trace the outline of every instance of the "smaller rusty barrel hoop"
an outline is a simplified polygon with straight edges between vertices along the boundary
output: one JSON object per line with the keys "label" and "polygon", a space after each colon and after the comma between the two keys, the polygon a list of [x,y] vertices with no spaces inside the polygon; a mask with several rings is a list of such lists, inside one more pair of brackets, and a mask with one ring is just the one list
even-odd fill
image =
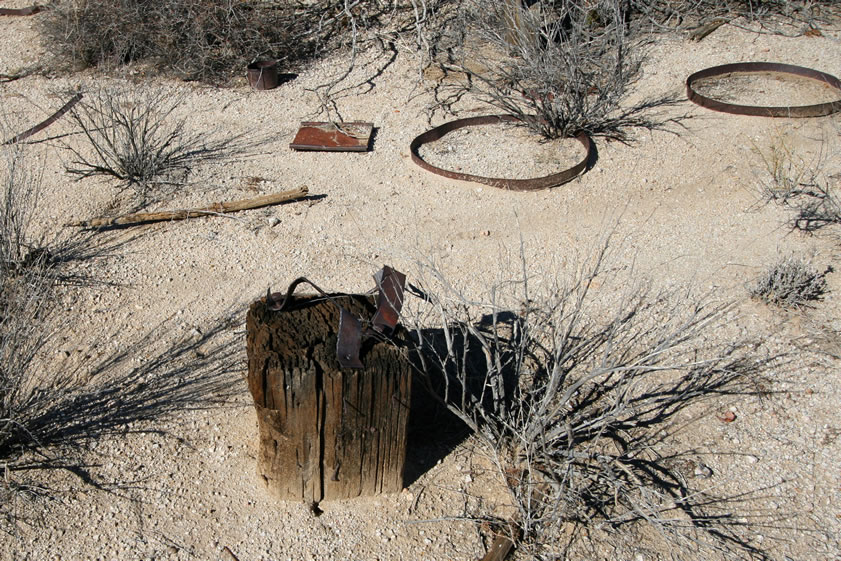
{"label": "smaller rusty barrel hoop", "polygon": [[423,145],[440,139],[450,132],[464,127],[495,124],[506,122],[520,122],[518,118],[508,115],[493,115],[465,118],[448,122],[431,129],[415,138],[410,145],[411,158],[414,163],[426,170],[441,176],[464,181],[476,182],[504,189],[515,191],[530,191],[546,189],[558,186],[570,181],[585,171],[592,156],[592,142],[586,133],[580,133],[574,137],[583,145],[586,153],[584,158],[574,166],[558,173],[538,178],[522,179],[493,178],[457,172],[436,167],[423,160],[419,153],[419,148]]}
{"label": "smaller rusty barrel hoop", "polygon": [[835,89],[841,94],[841,80],[832,75],[812,69],[789,64],[766,62],[741,62],[722,65],[708,68],[692,74],[686,80],[687,96],[692,102],[709,109],[721,112],[739,115],[774,117],[816,117],[829,115],[841,110],[841,99],[834,101],[811,105],[795,106],[752,106],[727,103],[703,96],[695,91],[693,86],[696,81],[706,78],[726,76],[733,73],[749,73],[772,72],[788,74],[819,81],[825,83]]}
{"label": "smaller rusty barrel hoop", "polygon": [[265,60],[261,61],[256,61],[248,65],[247,70],[247,75],[250,86],[256,90],[269,90],[278,86],[278,79],[277,62],[274,60]]}

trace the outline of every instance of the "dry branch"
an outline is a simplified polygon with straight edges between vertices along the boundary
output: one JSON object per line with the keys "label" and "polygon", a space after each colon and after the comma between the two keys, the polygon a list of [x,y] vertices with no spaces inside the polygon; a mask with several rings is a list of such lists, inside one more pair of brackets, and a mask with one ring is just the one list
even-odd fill
{"label": "dry branch", "polygon": [[728,23],[728,20],[724,18],[718,18],[693,30],[689,35],[689,40],[698,42],[702,40],[724,24]]}
{"label": "dry branch", "polygon": [[298,188],[278,193],[234,201],[214,203],[208,207],[171,211],[135,213],[110,218],[106,217],[69,223],[65,226],[89,228],[98,228],[110,226],[127,225],[163,221],[180,220],[216,214],[228,213],[268,206],[301,198],[308,195],[308,186],[302,186]]}
{"label": "dry branch", "polygon": [[508,536],[497,535],[491,545],[484,557],[479,561],[505,561],[513,549],[514,544]]}

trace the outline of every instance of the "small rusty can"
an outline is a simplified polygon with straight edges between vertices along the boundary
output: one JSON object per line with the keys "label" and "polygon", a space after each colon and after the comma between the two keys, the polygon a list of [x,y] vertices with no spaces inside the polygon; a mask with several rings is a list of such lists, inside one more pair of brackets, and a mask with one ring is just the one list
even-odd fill
{"label": "small rusty can", "polygon": [[266,60],[262,61],[256,61],[248,65],[247,70],[247,76],[249,84],[254,90],[269,90],[277,87],[278,81],[277,62],[273,60]]}

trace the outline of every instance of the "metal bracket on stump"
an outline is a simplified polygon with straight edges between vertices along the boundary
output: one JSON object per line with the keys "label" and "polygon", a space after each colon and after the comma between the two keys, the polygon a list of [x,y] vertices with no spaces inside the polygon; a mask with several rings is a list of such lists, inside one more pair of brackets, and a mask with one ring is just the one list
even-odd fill
{"label": "metal bracket on stump", "polygon": [[[280,293],[273,293],[267,288],[266,302],[268,310],[280,312],[289,309],[293,304],[293,294],[298,285],[306,282],[340,310],[336,355],[341,368],[365,368],[359,357],[363,338],[374,334],[369,330],[363,330],[361,321],[339,304],[329,295],[306,277],[299,277],[291,283],[282,299]],[[374,277],[378,293],[377,302],[377,309],[370,323],[374,331],[379,334],[389,335],[396,327],[402,307],[406,276],[388,266],[384,266]]]}

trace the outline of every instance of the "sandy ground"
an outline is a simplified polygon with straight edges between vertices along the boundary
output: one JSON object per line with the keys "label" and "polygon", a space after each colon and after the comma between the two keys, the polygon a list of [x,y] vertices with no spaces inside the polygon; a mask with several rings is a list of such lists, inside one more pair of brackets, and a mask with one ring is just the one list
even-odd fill
{"label": "sandy ground", "polygon": [[[813,308],[788,313],[749,299],[746,285],[785,254],[808,255],[819,271],[839,262],[839,240],[826,233],[810,236],[789,230],[786,210],[762,203],[758,188],[766,174],[761,154],[783,138],[809,162],[822,150],[828,170],[841,167],[838,116],[803,120],[750,118],[713,113],[686,102],[668,112],[689,117],[677,134],[640,132],[632,144],[598,141],[598,163],[578,180],[548,191],[517,193],[435,177],[412,164],[408,151],[410,140],[430,126],[417,60],[402,51],[365,92],[356,91],[338,101],[343,119],[372,121],[377,129],[372,151],[360,154],[298,153],[288,148],[299,122],[318,117],[319,106],[310,89],[340,68],[341,60],[325,61],[270,92],[249,91],[245,81],[225,89],[166,81],[142,81],[142,87],[165,88],[185,95],[182,111],[193,129],[209,134],[238,133],[266,139],[254,157],[192,169],[188,187],[162,207],[181,208],[308,185],[313,200],[232,215],[153,225],[100,234],[109,255],[81,266],[98,282],[65,289],[67,324],[55,338],[55,363],[100,383],[134,368],[144,376],[165,371],[174,393],[189,391],[175,383],[197,372],[231,382],[218,392],[234,395],[226,405],[194,409],[158,398],[142,412],[148,420],[121,425],[120,434],[93,442],[83,456],[98,488],[67,472],[42,474],[55,498],[39,501],[47,526],[19,524],[16,535],[0,533],[1,559],[232,559],[225,547],[241,561],[280,559],[475,559],[484,555],[488,539],[466,517],[496,502],[491,471],[472,438],[450,450],[443,444],[415,440],[414,460],[422,471],[401,494],[324,504],[317,518],[306,505],[278,503],[262,490],[255,472],[256,420],[245,383],[244,312],[251,301],[303,274],[330,290],[356,292],[372,288],[371,276],[384,262],[411,273],[416,259],[432,259],[455,282],[478,294],[505,273],[505,261],[523,245],[529,262],[548,267],[592,252],[607,232],[614,231],[613,260],[635,279],[648,278],[661,287],[692,287],[718,301],[738,302],[727,331],[759,338],[767,352],[791,350],[798,340],[808,345],[797,359],[768,373],[776,395],[731,399],[703,416],[691,437],[698,448],[710,452],[711,486],[745,492],[764,488],[762,507],[793,517],[756,541],[775,560],[841,559],[841,454],[838,364],[808,348],[816,325],[841,330],[841,275],[828,274],[829,294]],[[744,60],[781,61],[841,75],[841,34],[828,30],[820,37],[787,38],[724,26],[699,44],[668,36],[658,37],[634,95],[681,94],[686,75],[712,65]],[[492,128],[467,132],[431,149],[428,156],[492,175],[527,177],[547,173],[578,155],[577,143],[556,142],[557,160],[532,136],[520,134],[513,140]],[[65,223],[115,212],[125,206],[113,183],[95,179],[74,182],[63,170],[70,157],[62,146],[78,136],[30,145],[26,153],[44,169],[41,223],[48,232],[61,231]],[[138,74],[123,80],[85,73],[53,79],[36,76],[0,84],[2,111],[12,130],[23,130],[61,105],[72,88],[141,87]],[[9,74],[43,59],[32,17],[0,19],[0,73]],[[668,559],[669,553],[620,544],[596,551],[591,558]],[[481,104],[465,98],[458,107],[461,117],[485,113]],[[110,400],[104,408],[143,407],[128,394]],[[123,350],[126,358],[110,371],[92,367]],[[72,132],[65,118],[36,138]],[[154,359],[180,344],[186,353],[160,364]],[[716,416],[728,408],[737,413],[737,421],[723,424]],[[784,86],[766,95],[788,95]],[[436,113],[433,126],[450,118]]]}

